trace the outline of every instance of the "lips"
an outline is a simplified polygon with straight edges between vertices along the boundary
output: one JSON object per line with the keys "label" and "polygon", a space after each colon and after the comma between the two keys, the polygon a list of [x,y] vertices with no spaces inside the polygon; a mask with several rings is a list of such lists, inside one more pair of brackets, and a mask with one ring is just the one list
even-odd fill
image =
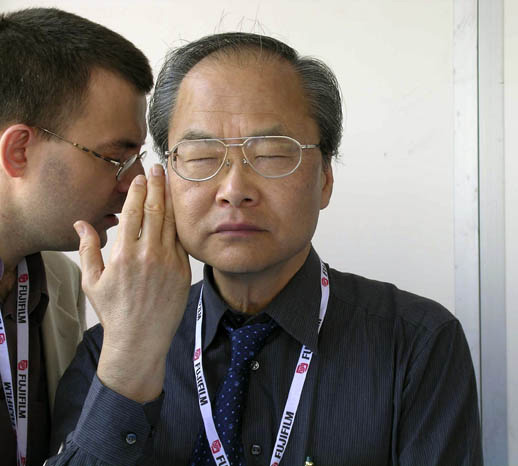
{"label": "lips", "polygon": [[118,217],[114,214],[106,214],[104,218],[107,223],[109,224],[108,228],[112,226],[114,226],[118,225],[119,221]]}
{"label": "lips", "polygon": [[219,225],[215,230],[216,233],[233,232],[245,232],[264,231],[263,229],[253,224],[245,223],[225,223]]}
{"label": "lips", "polygon": [[120,214],[122,210],[122,205],[121,207],[115,208],[114,207],[113,211],[106,214],[105,213],[105,217],[109,217],[116,216]]}

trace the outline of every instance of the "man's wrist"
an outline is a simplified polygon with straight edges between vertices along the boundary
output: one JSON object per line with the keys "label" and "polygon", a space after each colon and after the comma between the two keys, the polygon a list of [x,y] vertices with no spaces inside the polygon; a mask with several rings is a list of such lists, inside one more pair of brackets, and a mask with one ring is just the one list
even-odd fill
{"label": "man's wrist", "polygon": [[138,351],[128,351],[123,354],[120,351],[106,350],[103,345],[97,370],[97,375],[99,379],[105,386],[129,399],[142,403],[148,402],[154,400],[159,397],[162,392],[165,375],[165,368],[166,356],[158,357],[139,353]]}

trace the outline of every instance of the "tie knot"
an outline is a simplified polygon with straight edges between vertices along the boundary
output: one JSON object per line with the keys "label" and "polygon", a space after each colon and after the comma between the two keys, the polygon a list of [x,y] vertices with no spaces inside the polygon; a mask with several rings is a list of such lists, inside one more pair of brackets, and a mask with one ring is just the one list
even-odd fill
{"label": "tie knot", "polygon": [[231,340],[231,366],[243,368],[245,368],[245,364],[255,357],[263,347],[267,338],[272,332],[277,325],[272,319],[267,322],[252,324],[235,329],[230,328],[229,326],[225,325]]}

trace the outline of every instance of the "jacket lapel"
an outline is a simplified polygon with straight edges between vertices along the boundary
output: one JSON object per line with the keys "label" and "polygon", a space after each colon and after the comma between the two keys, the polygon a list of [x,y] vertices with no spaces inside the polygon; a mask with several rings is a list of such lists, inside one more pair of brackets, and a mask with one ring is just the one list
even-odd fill
{"label": "jacket lapel", "polygon": [[49,302],[42,325],[43,340],[50,407],[53,413],[54,398],[58,383],[60,378],[70,363],[76,349],[81,333],[80,325],[78,321],[70,312],[75,309],[77,305],[71,291],[61,287],[61,282],[50,267],[46,266],[47,287],[49,295]]}

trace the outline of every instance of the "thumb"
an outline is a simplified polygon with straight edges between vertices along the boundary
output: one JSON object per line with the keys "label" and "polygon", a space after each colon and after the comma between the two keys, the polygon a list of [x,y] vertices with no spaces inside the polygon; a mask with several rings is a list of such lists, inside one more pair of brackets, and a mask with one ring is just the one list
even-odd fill
{"label": "thumb", "polygon": [[100,277],[104,268],[104,264],[100,248],[100,239],[96,230],[88,223],[84,221],[76,221],[73,226],[80,238],[79,253],[82,272],[82,281],[83,289],[90,288],[96,284]]}

